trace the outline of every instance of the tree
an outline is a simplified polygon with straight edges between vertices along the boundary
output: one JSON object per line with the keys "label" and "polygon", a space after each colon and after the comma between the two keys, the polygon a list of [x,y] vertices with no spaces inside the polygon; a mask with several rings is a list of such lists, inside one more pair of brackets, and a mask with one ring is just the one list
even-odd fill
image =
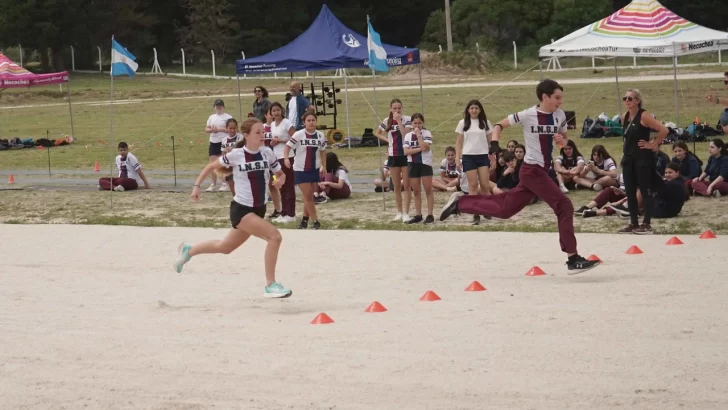
{"label": "tree", "polygon": [[235,50],[240,34],[240,27],[230,9],[230,2],[226,0],[182,0],[186,13],[187,25],[178,27],[177,31],[180,42],[184,48],[186,55],[199,59],[210,55],[210,50],[214,50],[216,58],[224,59],[226,55]]}

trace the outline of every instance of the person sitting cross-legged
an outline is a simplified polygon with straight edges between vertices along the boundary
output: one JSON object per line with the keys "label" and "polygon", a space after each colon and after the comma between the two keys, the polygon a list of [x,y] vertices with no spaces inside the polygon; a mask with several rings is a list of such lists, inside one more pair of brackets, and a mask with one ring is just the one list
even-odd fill
{"label": "person sitting cross-legged", "polygon": [[117,178],[111,178],[107,177],[98,179],[98,190],[113,190],[119,192],[138,189],[140,183],[143,183],[145,189],[151,189],[150,185],[137,158],[133,154],[129,152],[129,148],[127,142],[119,142],[118,149],[119,154],[116,158],[116,165],[119,172]]}

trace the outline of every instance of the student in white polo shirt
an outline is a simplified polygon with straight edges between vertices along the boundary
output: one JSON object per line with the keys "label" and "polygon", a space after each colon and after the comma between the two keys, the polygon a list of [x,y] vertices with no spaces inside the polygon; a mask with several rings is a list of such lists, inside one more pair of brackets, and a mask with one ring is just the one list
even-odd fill
{"label": "student in white polo shirt", "polygon": [[115,162],[119,172],[117,178],[111,178],[107,177],[99,179],[98,184],[99,190],[113,190],[119,192],[138,189],[139,185],[143,184],[145,189],[151,188],[139,162],[137,158],[129,152],[129,148],[127,142],[119,142],[118,147],[119,154],[116,158]]}
{"label": "student in white polo shirt", "polygon": [[[217,162],[222,154],[222,146],[224,141],[228,136],[226,128],[226,124],[228,119],[233,117],[225,112],[225,108],[223,100],[217,99],[214,104],[216,112],[208,118],[205,131],[209,134],[209,143],[208,154],[210,162]],[[206,191],[209,192],[213,191],[217,182],[217,174],[211,173],[212,182]],[[226,181],[222,180],[221,183],[220,191],[229,191],[230,189]]]}

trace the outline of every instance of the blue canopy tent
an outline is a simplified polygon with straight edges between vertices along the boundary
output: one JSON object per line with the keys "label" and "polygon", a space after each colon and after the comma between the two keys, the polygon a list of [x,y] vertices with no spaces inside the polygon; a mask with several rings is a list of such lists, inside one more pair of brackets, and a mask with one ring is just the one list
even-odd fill
{"label": "blue canopy tent", "polygon": [[[352,68],[368,68],[368,58],[367,37],[355,32],[343,24],[324,3],[320,12],[309,28],[298,37],[288,44],[267,54],[249,59],[240,59],[236,61],[236,72],[239,80],[240,74],[251,74],[332,70]],[[407,48],[383,44],[387,54],[387,62],[390,67],[420,64],[420,50],[416,48]],[[347,73],[344,74],[347,118],[347,129],[349,121]],[[421,102],[424,112],[424,105],[422,95],[422,78],[420,65],[419,78],[420,82]]]}

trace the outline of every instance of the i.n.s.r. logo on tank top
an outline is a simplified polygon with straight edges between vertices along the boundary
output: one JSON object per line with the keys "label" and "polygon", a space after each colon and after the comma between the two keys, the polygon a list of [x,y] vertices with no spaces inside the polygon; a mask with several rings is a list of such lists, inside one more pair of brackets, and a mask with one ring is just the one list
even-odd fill
{"label": "i.n.s.r. logo on tank top", "polygon": [[253,161],[238,165],[239,172],[249,172],[265,170],[269,168],[268,161],[265,160]]}

